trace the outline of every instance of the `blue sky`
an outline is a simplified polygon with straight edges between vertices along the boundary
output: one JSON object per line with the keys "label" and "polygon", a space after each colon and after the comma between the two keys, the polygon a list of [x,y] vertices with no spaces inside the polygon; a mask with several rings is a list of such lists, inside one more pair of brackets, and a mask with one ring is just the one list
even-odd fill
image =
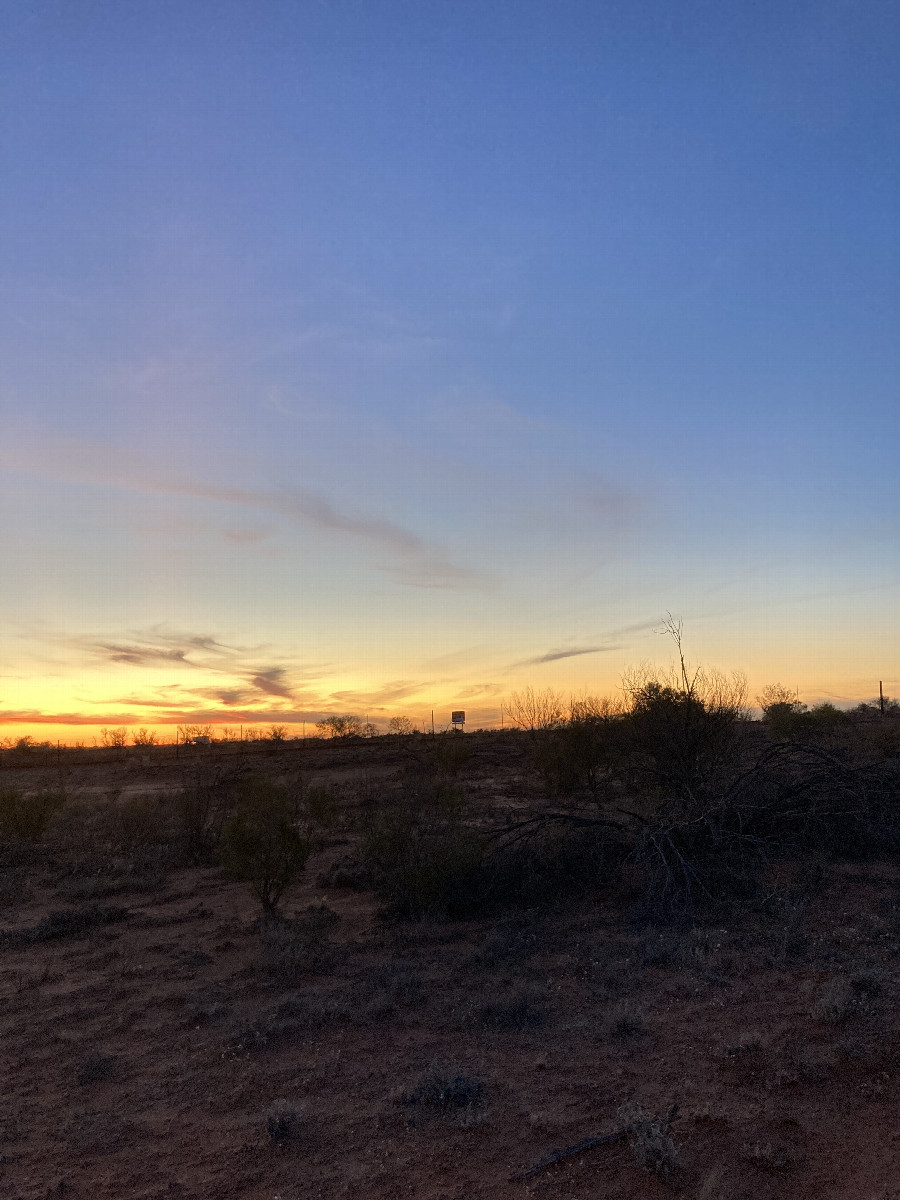
{"label": "blue sky", "polygon": [[504,693],[524,685],[611,692],[628,664],[666,654],[654,632],[667,609],[683,617],[692,656],[748,672],[752,690],[778,678],[811,698],[859,699],[900,683],[897,636],[898,250],[900,13],[889,3],[335,3],[1,4],[6,37],[0,56],[0,373],[2,545],[0,723],[17,729],[129,721],[314,719],[329,712],[367,709],[378,720],[460,705],[492,724]]}

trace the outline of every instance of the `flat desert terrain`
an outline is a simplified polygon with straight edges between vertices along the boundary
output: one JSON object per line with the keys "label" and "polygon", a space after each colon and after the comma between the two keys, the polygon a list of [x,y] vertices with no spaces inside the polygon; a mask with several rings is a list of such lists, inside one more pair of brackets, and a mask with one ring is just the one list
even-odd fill
{"label": "flat desert terrain", "polygon": [[[900,1025],[900,876],[892,856],[854,861],[819,854],[772,860],[753,899],[674,921],[650,920],[640,902],[641,884],[627,858],[572,894],[550,882],[468,913],[392,911],[359,857],[370,813],[436,762],[424,737],[266,747],[155,748],[3,758],[0,788],[65,795],[40,841],[6,840],[0,859],[0,1054],[0,1196],[12,1198],[167,1198],[484,1200],[659,1198],[675,1193],[700,1200],[886,1200],[900,1196]],[[304,871],[280,901],[280,917],[266,917],[249,889],[189,842],[185,804],[225,796],[236,778],[274,779],[305,802],[311,849]],[[442,763],[470,823],[510,827],[547,808],[523,734],[468,734]],[[590,1139],[597,1143],[543,1162]]]}

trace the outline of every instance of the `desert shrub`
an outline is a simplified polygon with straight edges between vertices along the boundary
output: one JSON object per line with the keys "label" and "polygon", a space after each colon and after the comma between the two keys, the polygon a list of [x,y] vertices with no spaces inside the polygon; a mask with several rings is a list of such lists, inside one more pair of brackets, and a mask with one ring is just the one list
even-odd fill
{"label": "desert shrub", "polygon": [[183,860],[190,865],[208,865],[215,861],[217,850],[224,826],[234,806],[233,794],[234,780],[198,776],[175,795],[171,803],[181,843]]}
{"label": "desert shrub", "polygon": [[561,818],[540,817],[508,832],[503,831],[494,839],[470,882],[470,907],[473,912],[493,911],[511,906],[544,907],[598,891],[616,878],[624,854],[623,845],[609,837],[604,826],[588,821],[583,824]]}
{"label": "desert shrub", "polygon": [[219,851],[221,864],[230,877],[247,884],[265,912],[274,912],[286,890],[298,879],[305,866],[309,852],[309,842],[300,834],[294,823],[294,811],[285,788],[261,776],[248,776],[241,781],[237,791],[237,807],[224,827]]}
{"label": "desert shrub", "polygon": [[311,826],[323,829],[331,829],[337,824],[339,817],[339,803],[337,795],[331,787],[323,785],[311,785],[302,792],[301,810],[306,820]]}
{"label": "desert shrub", "polygon": [[801,730],[805,722],[806,705],[799,701],[795,693],[780,683],[774,683],[766,686],[756,700],[773,737],[780,740],[788,740],[795,737]]}
{"label": "desert shrub", "polygon": [[134,796],[121,801],[113,806],[110,813],[109,830],[114,845],[126,853],[134,853],[150,847],[166,845],[172,840],[174,833],[173,825],[166,803],[156,796]]}
{"label": "desert shrub", "polygon": [[489,1031],[509,1031],[536,1028],[544,1024],[546,1017],[543,998],[531,989],[520,986],[508,991],[497,993],[472,1004],[464,1015],[463,1024],[466,1029]]}
{"label": "desert shrub", "polygon": [[539,691],[529,686],[519,692],[511,692],[506,701],[506,711],[512,724],[520,729],[532,732],[558,727],[565,720],[566,705],[561,694],[548,688]]}
{"label": "desert shrub", "polygon": [[266,1115],[266,1131],[271,1142],[282,1143],[294,1138],[299,1131],[300,1115],[297,1109],[288,1104],[284,1099],[278,1099],[271,1105]]}
{"label": "desert shrub", "polygon": [[32,927],[3,934],[2,939],[7,945],[24,946],[73,937],[84,937],[96,928],[120,922],[130,915],[129,910],[119,906],[103,906],[94,904],[78,909],[53,911]]}
{"label": "desert shrub", "polygon": [[377,889],[391,916],[418,918],[428,914],[457,917],[468,914],[472,905],[470,884],[484,857],[486,843],[483,836],[475,831],[449,823],[431,824],[409,823],[401,819],[392,821],[388,818],[380,822],[376,830],[370,830],[364,853],[374,868]]}
{"label": "desert shrub", "polygon": [[625,725],[621,715],[612,711],[594,711],[583,706],[575,711],[570,719],[536,739],[529,755],[529,763],[542,779],[546,794],[552,799],[586,793],[596,802],[600,801],[621,760]]}
{"label": "desert shrub", "polygon": [[719,795],[735,768],[739,745],[737,721],[741,711],[736,703],[714,702],[695,692],[650,678],[643,681],[631,691],[631,708],[623,727],[628,763],[627,773],[633,788],[654,800],[662,814],[673,817],[695,816]]}
{"label": "desert shrub", "polygon": [[617,1118],[626,1131],[636,1164],[641,1169],[651,1172],[665,1180],[670,1178],[675,1168],[677,1157],[677,1146],[669,1134],[670,1127],[677,1116],[677,1107],[673,1107],[664,1118],[649,1116],[637,1102],[629,1102],[618,1109]]}
{"label": "desert shrub", "polygon": [[280,982],[288,982],[303,974],[328,969],[334,962],[333,948],[328,943],[329,932],[339,918],[337,913],[325,904],[307,906],[305,912],[291,919],[265,920],[258,929],[262,952],[261,961],[263,969]]}
{"label": "desert shrub", "polygon": [[439,736],[427,744],[425,752],[427,761],[433,770],[451,776],[455,776],[470,758],[470,749],[463,736],[457,733],[450,732]]}
{"label": "desert shrub", "polygon": [[470,902],[471,880],[486,852],[486,840],[482,834],[463,823],[465,796],[461,789],[449,779],[416,773],[408,777],[399,791],[384,798],[380,804],[371,808],[365,819],[361,844],[361,856],[391,916],[417,918],[427,914],[457,916],[466,911]]}
{"label": "desert shrub", "polygon": [[624,1002],[615,1008],[610,1021],[610,1033],[613,1038],[623,1041],[636,1037],[646,1032],[646,1027],[644,1019],[628,1002]]}
{"label": "desert shrub", "polygon": [[65,793],[58,791],[44,791],[28,794],[16,788],[6,787],[0,789],[0,838],[7,840],[40,841],[54,815],[62,809],[66,800]]}
{"label": "desert shrub", "polygon": [[439,1116],[463,1125],[476,1123],[482,1114],[486,1104],[486,1089],[482,1080],[466,1074],[456,1066],[450,1065],[433,1064],[413,1090],[400,1098],[405,1106],[416,1106],[425,1111],[425,1115]]}
{"label": "desert shrub", "polygon": [[425,996],[425,988],[422,978],[412,965],[401,961],[390,961],[364,969],[351,990],[351,1010],[364,1019],[381,1020],[394,1014],[397,1009],[409,1008],[420,1004]]}
{"label": "desert shrub", "polygon": [[79,1086],[85,1086],[110,1079],[114,1073],[117,1060],[115,1056],[105,1055],[97,1051],[90,1051],[79,1062],[76,1069],[76,1081]]}
{"label": "desert shrub", "polygon": [[816,1021],[836,1024],[846,1020],[857,1007],[855,992],[851,979],[841,974],[834,974],[819,982],[809,980],[804,983],[802,989],[807,1000],[809,1015]]}

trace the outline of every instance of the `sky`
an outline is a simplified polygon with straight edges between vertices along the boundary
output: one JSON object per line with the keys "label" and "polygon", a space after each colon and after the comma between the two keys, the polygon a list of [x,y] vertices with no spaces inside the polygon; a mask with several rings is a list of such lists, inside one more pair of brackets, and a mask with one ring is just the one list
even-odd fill
{"label": "sky", "polygon": [[688,659],[747,674],[751,696],[776,680],[808,699],[850,703],[900,689],[897,445],[900,431],[900,8],[886,0],[515,0],[154,0],[0,1],[0,736],[88,742],[105,726],[306,723],[351,712],[384,727],[393,714],[444,725],[462,707],[469,727],[499,725],[504,697],[527,686],[614,695],[629,667],[671,660],[672,644],[658,635],[666,612],[682,620]]}

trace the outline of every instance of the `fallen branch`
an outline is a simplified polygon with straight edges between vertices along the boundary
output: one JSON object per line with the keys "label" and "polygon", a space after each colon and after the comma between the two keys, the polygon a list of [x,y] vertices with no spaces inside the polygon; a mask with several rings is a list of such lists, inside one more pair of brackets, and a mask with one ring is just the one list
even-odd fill
{"label": "fallen branch", "polygon": [[514,1182],[533,1177],[553,1165],[567,1158],[605,1144],[610,1144],[623,1138],[630,1132],[627,1126],[610,1134],[600,1137],[587,1138],[573,1146],[551,1153],[530,1168],[511,1177],[508,1182]]}

